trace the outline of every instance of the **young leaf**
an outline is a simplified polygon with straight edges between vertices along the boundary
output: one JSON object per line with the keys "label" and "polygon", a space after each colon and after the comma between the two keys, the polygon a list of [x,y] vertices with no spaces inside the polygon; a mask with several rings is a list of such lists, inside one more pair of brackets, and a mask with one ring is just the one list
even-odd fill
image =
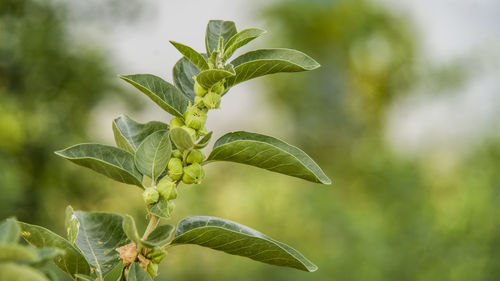
{"label": "young leaf", "polygon": [[165,245],[168,241],[174,232],[175,226],[168,224],[164,224],[166,225],[161,225],[157,227],[154,231],[150,233],[147,240],[141,240],[141,244],[149,248],[157,247],[161,247]]}
{"label": "young leaf", "polygon": [[5,220],[0,224],[0,244],[9,243],[17,243],[20,237],[20,228],[17,222],[14,218],[9,218]]}
{"label": "young leaf", "polygon": [[169,209],[169,204],[173,204],[173,202],[168,202],[165,198],[161,196],[158,202],[152,205],[148,205],[147,210],[148,208],[148,212],[159,217],[166,219],[170,218],[171,213]]}
{"label": "young leaf", "polygon": [[134,158],[136,166],[141,173],[150,177],[155,181],[165,169],[169,161],[172,149],[169,132],[164,130],[162,131],[158,131],[148,136],[141,144],[138,148]]}
{"label": "young leaf", "polygon": [[192,137],[191,136],[186,130],[180,127],[175,127],[177,128],[173,128],[170,132],[170,135],[171,139],[176,147],[181,151],[189,150],[189,149],[193,148],[195,144]]}
{"label": "young leaf", "polygon": [[201,71],[209,69],[209,66],[207,62],[203,56],[190,47],[173,41],[169,42],[185,57]]}
{"label": "young leaf", "polygon": [[130,269],[126,280],[129,281],[153,281],[152,277],[150,276],[148,272],[143,269],[140,265],[134,262],[130,267]]}
{"label": "young leaf", "polygon": [[236,76],[227,79],[227,87],[233,86],[241,82],[265,75],[282,72],[296,72],[312,70],[321,66],[314,60],[305,54],[296,50],[286,49],[260,49],[246,53],[233,60],[231,63],[235,68]]}
{"label": "young leaf", "polygon": [[122,115],[117,118],[113,120],[112,126],[115,140],[117,146],[128,151],[133,154],[134,154],[137,149],[144,139],[151,134],[157,131],[162,130],[167,130],[170,128],[167,124],[157,121],[151,121],[145,124],[137,122],[125,115]]}
{"label": "young leaf", "polygon": [[188,104],[188,98],[174,86],[159,77],[149,74],[137,74],[133,75],[119,76],[120,78],[134,86],[146,95],[163,109],[174,116],[182,116]]}
{"label": "young leaf", "polygon": [[117,253],[115,249],[127,243],[127,237],[122,228],[123,217],[121,215],[108,213],[98,213],[77,211],[73,212],[79,223],[79,229],[77,238],[75,244],[82,252],[89,264],[95,268],[97,274],[102,280],[104,275],[113,269],[120,261]]}
{"label": "young leaf", "polygon": [[173,72],[173,80],[176,87],[181,90],[188,99],[194,104],[194,99],[196,95],[194,92],[194,87],[195,81],[194,83],[193,77],[197,76],[200,72],[190,61],[183,57],[174,65]]}
{"label": "young leaf", "polygon": [[136,185],[142,188],[142,176],[135,166],[134,161],[134,156],[130,153],[122,149],[106,145],[90,143],[80,144],[55,152],[58,155],[77,164],[91,169],[115,180],[123,183]]}
{"label": "young leaf", "polygon": [[298,252],[289,246],[274,240],[255,230],[231,221],[215,217],[199,216],[188,217],[179,222],[174,240],[173,240],[170,245],[193,244],[225,252],[229,254],[243,256],[257,261],[274,265],[290,267],[311,272],[318,268]]}
{"label": "young leaf", "polygon": [[195,144],[194,148],[199,149],[206,147],[211,139],[213,133],[212,131],[210,132],[202,138],[199,142]]}
{"label": "young leaf", "polygon": [[135,220],[129,215],[125,215],[123,218],[122,226],[123,230],[127,237],[137,245],[139,245],[141,240],[141,239],[138,232],[136,227]]}
{"label": "young leaf", "polygon": [[25,265],[21,265],[13,263],[0,263],[0,280],[5,281],[9,280],[16,281],[50,281],[45,275],[38,271],[30,267]]}
{"label": "young leaf", "polygon": [[218,82],[229,77],[232,77],[236,75],[233,68],[229,67],[227,68],[229,69],[213,69],[207,70],[200,72],[196,78],[199,84],[203,86],[204,88],[208,89]]}
{"label": "young leaf", "polygon": [[216,141],[212,150],[205,163],[216,161],[227,161],[240,163],[255,166],[261,168],[314,182],[325,184],[331,184],[331,180],[326,176],[322,170],[305,152],[278,139],[269,136],[241,131],[226,134]]}
{"label": "young leaf", "polygon": [[89,265],[81,252],[77,249],[68,241],[56,234],[42,227],[25,223],[19,222],[22,232],[22,237],[30,244],[38,248],[58,248],[64,251],[64,254],[55,258],[54,263],[62,270],[72,276],[76,274],[90,274],[90,269]]}
{"label": "young leaf", "polygon": [[217,50],[219,41],[219,37],[223,37],[223,42],[224,44],[229,41],[230,38],[234,36],[237,32],[236,26],[235,26],[234,22],[230,21],[216,20],[210,20],[207,26],[206,33],[205,43],[206,43],[207,54],[210,55],[213,51]]}
{"label": "young leaf", "polygon": [[227,43],[224,48],[224,52],[222,58],[224,61],[230,57],[237,49],[245,45],[266,32],[265,30],[257,28],[248,28],[250,29],[245,29],[239,32],[232,37],[231,38]]}

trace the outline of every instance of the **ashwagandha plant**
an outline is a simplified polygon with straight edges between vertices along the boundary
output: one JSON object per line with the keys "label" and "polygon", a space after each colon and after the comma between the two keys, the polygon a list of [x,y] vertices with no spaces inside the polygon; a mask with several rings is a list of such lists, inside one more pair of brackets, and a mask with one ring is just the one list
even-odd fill
{"label": "ashwagandha plant", "polygon": [[[246,226],[217,217],[195,216],[184,218],[176,225],[159,223],[171,217],[180,184],[199,184],[205,177],[203,166],[218,161],[241,163],[326,185],[332,183],[318,165],[303,151],[271,136],[241,131],[229,133],[218,138],[207,158],[200,149],[206,147],[213,134],[205,127],[208,111],[220,108],[222,97],[235,85],[260,76],[281,72],[298,72],[316,69],[320,65],[307,55],[292,49],[260,49],[246,53],[227,63],[228,59],[238,49],[264,33],[263,29],[251,28],[238,32],[232,21],[211,20],[208,24],[205,37],[206,53],[202,54],[185,45],[171,41],[172,45],[184,56],[173,67],[173,85],[156,76],[148,74],[118,76],[142,92],[173,117],[168,125],[158,121],[139,123],[124,115],[113,120],[112,127],[117,147],[93,143],[79,144],[57,152],[57,155],[123,183],[137,186],[143,190],[143,197],[150,221],[143,235],[139,235],[134,219],[130,215],[77,211],[67,206],[65,224],[67,239],[39,226],[7,220],[0,227],[0,276],[18,276],[23,269],[27,274],[38,274],[37,278],[25,280],[49,280],[31,267],[49,259],[75,280],[152,280],[157,274],[158,265],[165,256],[167,248],[187,244],[193,244],[271,264],[312,272],[318,268],[294,249]],[[20,235],[34,248],[16,244]],[[5,254],[7,250],[14,254]]]}

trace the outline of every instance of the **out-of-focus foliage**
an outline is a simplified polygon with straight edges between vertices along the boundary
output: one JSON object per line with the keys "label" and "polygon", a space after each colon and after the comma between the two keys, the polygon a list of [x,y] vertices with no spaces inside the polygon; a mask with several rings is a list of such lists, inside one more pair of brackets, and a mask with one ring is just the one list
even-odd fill
{"label": "out-of-focus foliage", "polygon": [[102,179],[90,173],[85,173],[57,158],[53,152],[71,143],[87,141],[86,132],[89,117],[94,105],[117,90],[113,84],[115,76],[111,73],[103,54],[96,50],[73,41],[75,37],[69,36],[65,9],[51,1],[15,0],[0,0],[0,7],[0,195],[0,218],[12,215],[17,216],[20,220],[44,225],[56,223],[59,227],[63,222],[64,208],[69,202],[85,202],[86,206],[93,204],[102,196]]}

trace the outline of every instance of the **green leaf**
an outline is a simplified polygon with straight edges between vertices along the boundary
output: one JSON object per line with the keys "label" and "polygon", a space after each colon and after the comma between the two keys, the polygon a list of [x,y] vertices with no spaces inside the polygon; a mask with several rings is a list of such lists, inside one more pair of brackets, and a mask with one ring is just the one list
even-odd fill
{"label": "green leaf", "polygon": [[198,216],[184,218],[178,225],[175,237],[170,245],[193,244],[225,252],[229,254],[243,256],[257,261],[274,265],[290,267],[311,272],[318,268],[298,252],[289,246],[274,240],[255,230],[231,221],[214,217]]}
{"label": "green leaf", "polygon": [[73,208],[69,205],[66,207],[65,214],[65,228],[67,233],[68,241],[73,244],[75,243],[78,234],[79,224],[78,220],[74,214],[74,212]]}
{"label": "green leaf", "polygon": [[248,28],[250,29],[245,29],[239,32],[232,37],[231,38],[227,43],[224,48],[224,52],[222,58],[224,61],[230,57],[237,49],[245,45],[266,32],[265,30],[257,28]]}
{"label": "green leaf", "polygon": [[35,259],[32,264],[38,267],[42,266],[48,262],[54,260],[56,257],[64,255],[65,252],[63,250],[56,248],[42,248],[38,249],[38,247],[35,251],[36,255]]}
{"label": "green leaf", "polygon": [[133,184],[142,187],[142,176],[135,166],[134,161],[134,156],[130,153],[122,149],[106,145],[90,143],[80,144],[55,152],[58,155],[77,164],[91,169],[106,176],[122,183]]}
{"label": "green leaf", "polygon": [[9,218],[0,223],[0,244],[9,243],[17,243],[20,237],[20,228],[17,222],[14,218]]}
{"label": "green leaf", "polygon": [[138,74],[134,75],[118,76],[123,80],[131,84],[145,94],[163,109],[172,115],[182,117],[185,110],[188,104],[188,98],[174,86],[159,77],[149,74]]}
{"label": "green leaf", "polygon": [[231,66],[226,69],[213,69],[207,70],[200,72],[196,78],[199,84],[203,86],[204,88],[209,89],[215,84],[224,79],[235,76],[236,74]]}
{"label": "green leaf", "polygon": [[240,163],[250,165],[283,174],[304,179],[309,181],[326,184],[331,184],[331,180],[326,176],[322,170],[305,152],[278,139],[269,136],[248,132],[240,131],[226,134],[216,141],[212,151],[208,157],[206,163],[214,161],[227,161]]}
{"label": "green leaf", "polygon": [[30,262],[35,261],[37,256],[34,250],[28,247],[16,244],[0,244],[0,263],[5,262],[10,262],[21,261]]}
{"label": "green leaf", "polygon": [[237,32],[236,26],[235,26],[234,22],[230,21],[216,20],[210,20],[207,26],[206,33],[205,43],[206,43],[207,54],[210,55],[213,51],[217,50],[219,41],[219,37],[223,37],[223,42],[224,44],[230,40],[230,38],[234,36]]}
{"label": "green leaf", "polygon": [[199,149],[206,147],[211,139],[213,132],[211,131],[206,135],[196,144],[195,144],[194,148]]}
{"label": "green leaf", "polygon": [[125,115],[122,115],[117,118],[113,120],[113,124],[112,124],[115,141],[118,146],[119,147],[128,151],[133,154],[134,154],[137,149],[144,139],[151,134],[157,131],[162,130],[167,130],[170,128],[167,124],[157,121],[151,121],[145,124],[137,122]]}
{"label": "green leaf", "polygon": [[137,245],[139,245],[141,241],[141,239],[136,227],[136,225],[134,219],[129,215],[124,215],[122,225],[123,230],[127,237]]}
{"label": "green leaf", "polygon": [[140,265],[134,262],[130,267],[130,269],[126,280],[129,281],[153,281],[152,277],[150,276],[148,272],[143,269]]}
{"label": "green leaf", "polygon": [[296,72],[313,70],[321,66],[315,61],[315,60],[303,53],[295,50],[287,49],[260,49],[246,53],[233,60],[231,63],[235,68],[236,76],[227,79],[227,87],[230,87],[242,82],[265,75],[282,72]]}
{"label": "green leaf", "polygon": [[194,85],[195,83],[193,77],[197,76],[200,72],[190,61],[183,57],[174,65],[173,72],[173,80],[176,87],[181,90],[190,101],[194,104],[194,99],[196,95],[194,92]]}
{"label": "green leaf", "polygon": [[191,136],[186,130],[180,127],[175,127],[177,128],[173,128],[170,132],[170,137],[175,146],[181,151],[189,150],[189,149],[193,148],[195,144],[192,137]]}
{"label": "green leaf", "polygon": [[28,266],[24,265],[20,265],[12,263],[0,263],[0,280],[5,281],[49,281],[49,279],[40,272]]}
{"label": "green leaf", "polygon": [[118,254],[115,249],[127,243],[127,237],[122,228],[123,216],[116,214],[107,213],[87,212],[77,211],[73,214],[78,220],[79,224],[78,233],[75,243],[77,247],[81,250],[88,263],[94,267],[98,276],[102,280],[104,275],[113,269],[120,261]]}
{"label": "green leaf", "polygon": [[174,203],[172,202],[167,201],[164,197],[160,196],[159,201],[156,203],[152,205],[148,205],[147,210],[148,208],[148,212],[159,217],[166,219],[170,218],[171,212],[170,214],[169,205]]}
{"label": "green leaf", "polygon": [[149,248],[157,247],[161,247],[165,245],[168,241],[174,232],[175,226],[168,224],[164,224],[166,225],[161,225],[157,227],[154,231],[150,233],[147,240],[142,240],[141,243],[145,246]]}
{"label": "green leaf", "polygon": [[63,250],[64,254],[55,258],[54,263],[62,270],[72,276],[75,274],[90,274],[90,269],[89,265],[80,251],[74,247],[71,243],[58,235],[42,227],[25,223],[19,222],[22,232],[22,237],[30,244],[38,248],[57,248]]}
{"label": "green leaf", "polygon": [[112,270],[105,275],[104,280],[105,281],[116,281],[125,280],[125,278],[123,276],[123,271],[124,267],[122,262],[119,263],[119,264],[115,266]]}
{"label": "green leaf", "polygon": [[171,156],[172,148],[170,140],[170,136],[168,131],[162,130],[164,131],[158,131],[148,136],[140,145],[134,157],[136,166],[141,173],[150,177],[155,181],[165,169]]}
{"label": "green leaf", "polygon": [[209,66],[207,62],[203,56],[190,47],[177,42],[171,41],[169,42],[185,57],[200,70],[205,70],[209,69]]}

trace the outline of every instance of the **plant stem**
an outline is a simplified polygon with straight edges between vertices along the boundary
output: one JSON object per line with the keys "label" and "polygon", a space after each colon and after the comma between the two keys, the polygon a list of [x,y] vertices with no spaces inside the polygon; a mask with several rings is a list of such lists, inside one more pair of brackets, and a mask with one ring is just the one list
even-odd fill
{"label": "plant stem", "polygon": [[153,214],[146,229],[142,238],[140,239],[145,240],[146,240],[151,232],[156,228],[159,222],[159,217]]}

